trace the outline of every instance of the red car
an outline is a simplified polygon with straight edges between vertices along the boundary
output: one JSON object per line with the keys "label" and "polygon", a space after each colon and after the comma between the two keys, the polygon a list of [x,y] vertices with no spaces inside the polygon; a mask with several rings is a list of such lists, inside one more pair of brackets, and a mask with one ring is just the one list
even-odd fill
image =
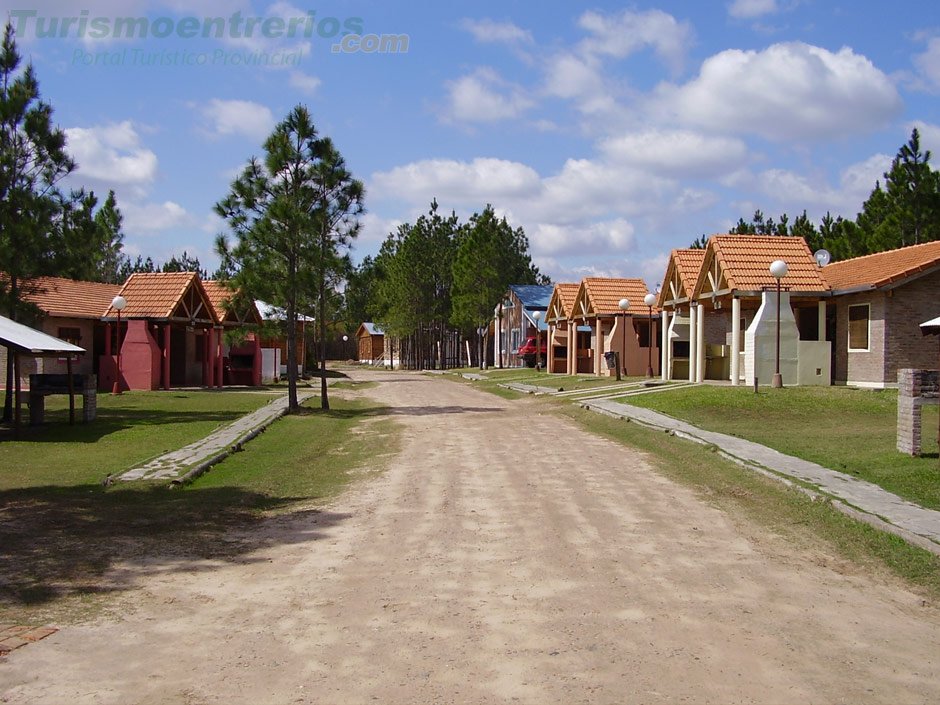
{"label": "red car", "polygon": [[[519,349],[517,354],[522,357],[527,367],[535,367],[536,358],[536,337],[529,337]],[[546,336],[541,336],[539,354],[540,362],[544,365],[547,354],[547,343]]]}

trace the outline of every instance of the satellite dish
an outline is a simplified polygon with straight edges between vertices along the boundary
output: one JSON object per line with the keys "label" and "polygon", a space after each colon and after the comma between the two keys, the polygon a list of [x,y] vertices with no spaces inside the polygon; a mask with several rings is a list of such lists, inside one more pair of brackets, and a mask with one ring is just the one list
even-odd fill
{"label": "satellite dish", "polygon": [[831,254],[828,250],[824,249],[819,249],[814,253],[814,257],[819,267],[824,267],[830,263],[831,259]]}

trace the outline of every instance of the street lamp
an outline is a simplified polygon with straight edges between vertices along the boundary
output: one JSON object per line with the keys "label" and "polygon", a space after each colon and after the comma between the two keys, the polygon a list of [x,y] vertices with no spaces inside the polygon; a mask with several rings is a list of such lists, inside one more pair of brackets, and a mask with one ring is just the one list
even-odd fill
{"label": "street lamp", "polygon": [[627,374],[625,355],[626,349],[626,312],[630,306],[630,302],[627,298],[623,298],[617,303],[622,313],[622,327],[623,331],[622,338],[622,353],[618,354],[618,358],[623,354],[623,359],[617,359],[617,379],[621,380],[621,367],[624,376],[628,375]]}
{"label": "street lamp", "polygon": [[127,301],[123,296],[117,295],[112,300],[111,305],[117,312],[117,371],[111,394],[118,395],[122,393],[120,381],[121,379],[121,311],[127,306]]}
{"label": "street lamp", "polygon": [[781,260],[775,260],[769,267],[770,274],[775,277],[777,281],[776,287],[777,289],[776,340],[776,354],[775,373],[772,379],[772,388],[780,388],[783,386],[782,377],[780,371],[780,312],[781,290],[781,279],[788,273],[788,267],[785,261]]}
{"label": "street lamp", "polygon": [[348,335],[343,334],[342,338],[344,343],[343,350],[343,355],[346,356],[347,349],[347,345],[346,344],[348,340]]}
{"label": "street lamp", "polygon": [[540,333],[539,322],[542,317],[542,311],[535,311],[533,314],[533,319],[535,320],[536,334],[535,368],[538,372],[541,368],[539,358],[540,354]]}
{"label": "street lamp", "polygon": [[648,293],[644,298],[644,301],[648,307],[649,311],[647,344],[648,342],[648,365],[646,373],[646,378],[652,378],[653,374],[652,361],[652,343],[653,339],[652,320],[652,307],[655,303],[657,299],[656,295],[652,293]]}

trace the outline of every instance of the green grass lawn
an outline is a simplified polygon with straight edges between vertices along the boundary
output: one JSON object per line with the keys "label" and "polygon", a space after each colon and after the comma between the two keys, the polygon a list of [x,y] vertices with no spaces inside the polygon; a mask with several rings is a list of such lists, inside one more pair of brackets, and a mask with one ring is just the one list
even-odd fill
{"label": "green grass lawn", "polygon": [[105,489],[100,482],[108,467],[126,467],[131,458],[148,457],[170,445],[178,447],[268,400],[266,395],[230,393],[131,393],[107,400],[107,412],[99,426],[51,427],[30,440],[0,444],[0,622],[32,624],[67,623],[99,614],[128,586],[107,577],[118,562],[132,572],[187,570],[193,559],[236,560],[257,546],[230,538],[230,529],[253,525],[268,513],[291,510],[319,512],[318,529],[345,518],[318,508],[350,482],[382,469],[382,457],[396,448],[393,422],[381,417],[385,409],[363,401],[346,401],[331,394],[331,411],[319,410],[319,397],[311,397],[301,414],[286,417],[190,485],[169,491],[167,481],[117,483]]}
{"label": "green grass lawn", "polygon": [[940,467],[937,442],[938,406],[924,406],[923,411],[923,456],[909,457],[896,451],[897,390],[864,390],[845,387],[788,387],[781,389],[762,388],[756,395],[750,387],[704,386],[626,397],[623,402],[662,412],[705,429],[738,436],[874,483],[911,501],[933,509],[940,509]]}
{"label": "green grass lawn", "polygon": [[47,424],[40,428],[24,427],[21,441],[7,440],[0,442],[0,490],[41,485],[68,486],[99,482],[109,473],[118,473],[148,459],[179,448],[208,435],[217,428],[263,406],[279,394],[203,390],[197,391],[126,392],[117,396],[98,394],[98,418],[90,424],[81,424],[81,400],[77,400],[76,425],[68,426],[68,397],[54,396],[47,398]]}

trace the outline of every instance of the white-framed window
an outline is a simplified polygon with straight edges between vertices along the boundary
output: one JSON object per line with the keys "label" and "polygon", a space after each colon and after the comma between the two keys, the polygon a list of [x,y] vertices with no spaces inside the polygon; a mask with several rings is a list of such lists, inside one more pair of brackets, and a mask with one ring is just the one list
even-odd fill
{"label": "white-framed window", "polygon": [[521,330],[517,328],[511,329],[511,350],[514,354],[519,349],[521,342]]}
{"label": "white-framed window", "polygon": [[857,304],[848,306],[848,352],[868,352],[870,349],[870,304]]}

